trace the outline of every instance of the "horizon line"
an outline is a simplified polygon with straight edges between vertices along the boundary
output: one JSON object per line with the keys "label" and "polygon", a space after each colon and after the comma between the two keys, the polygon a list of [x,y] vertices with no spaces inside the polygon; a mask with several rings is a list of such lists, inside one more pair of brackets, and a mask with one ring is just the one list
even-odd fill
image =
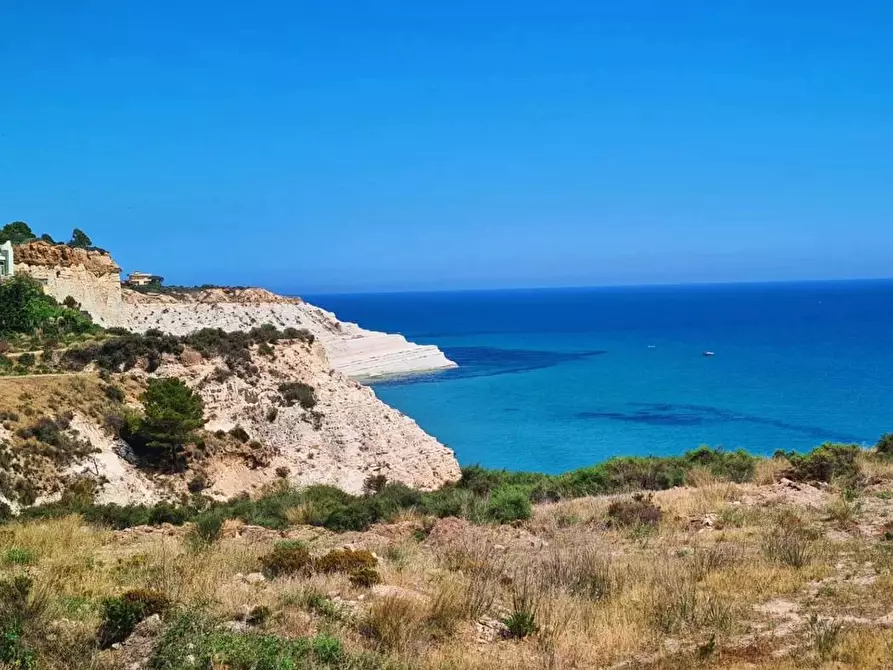
{"label": "horizon line", "polygon": [[893,277],[856,277],[849,278],[826,279],[822,278],[801,279],[726,281],[680,282],[630,284],[613,284],[542,286],[523,286],[492,288],[477,287],[473,288],[443,289],[431,289],[332,291],[310,291],[303,293],[285,293],[288,297],[317,296],[393,295],[426,294],[479,293],[552,291],[570,291],[620,289],[691,288],[731,287],[814,284],[875,283],[892,282]]}

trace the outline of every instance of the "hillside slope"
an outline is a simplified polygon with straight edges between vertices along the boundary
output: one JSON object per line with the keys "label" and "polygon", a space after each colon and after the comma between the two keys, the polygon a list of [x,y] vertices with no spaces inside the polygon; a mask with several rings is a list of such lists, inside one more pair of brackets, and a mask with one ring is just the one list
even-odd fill
{"label": "hillside slope", "polygon": [[[328,484],[358,494],[368,476],[377,475],[421,489],[432,489],[459,478],[460,472],[454,454],[407,417],[378,400],[372,390],[331,369],[322,345],[299,340],[281,340],[271,347],[252,346],[237,363],[186,347],[177,355],[163,354],[156,369],[147,373],[145,353],[139,355],[136,368],[120,373],[99,372],[92,363],[83,372],[0,377],[0,496],[13,508],[52,499],[78,480],[89,479],[97,484],[97,502],[140,503],[186,495],[188,483],[200,477],[205,492],[221,498],[255,490],[274,481],[287,481],[295,485]],[[141,411],[139,398],[150,377],[180,377],[204,398],[207,425],[185,471],[165,474],[141,467],[131,449],[115,435],[128,411]],[[62,367],[73,352],[56,353],[56,365]]]}

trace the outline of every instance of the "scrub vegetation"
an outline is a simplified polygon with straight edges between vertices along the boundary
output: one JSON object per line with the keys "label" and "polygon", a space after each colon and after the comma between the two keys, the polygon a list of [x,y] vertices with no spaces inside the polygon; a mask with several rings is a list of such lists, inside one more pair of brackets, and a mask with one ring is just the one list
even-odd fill
{"label": "scrub vegetation", "polygon": [[383,669],[610,668],[865,668],[890,668],[893,640],[887,621],[893,606],[893,551],[888,530],[893,512],[893,462],[882,452],[827,444],[804,456],[761,459],[703,449],[672,459],[620,459],[556,477],[466,468],[460,483],[437,492],[421,493],[382,481],[370,482],[365,495],[353,497],[330,487],[274,487],[258,498],[214,502],[195,496],[182,504],[147,507],[96,506],[87,501],[33,508],[0,528],[0,660],[13,668],[379,668]]}

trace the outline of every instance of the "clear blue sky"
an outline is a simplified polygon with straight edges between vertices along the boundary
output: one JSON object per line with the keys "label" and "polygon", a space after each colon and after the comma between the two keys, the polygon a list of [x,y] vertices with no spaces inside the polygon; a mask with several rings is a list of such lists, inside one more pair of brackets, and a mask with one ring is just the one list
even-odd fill
{"label": "clear blue sky", "polygon": [[893,2],[757,0],[718,2],[519,0],[242,1],[0,0],[0,221],[22,220],[60,237],[81,226],[126,268],[162,273],[172,283],[260,284],[301,292],[890,276],[893,253]]}

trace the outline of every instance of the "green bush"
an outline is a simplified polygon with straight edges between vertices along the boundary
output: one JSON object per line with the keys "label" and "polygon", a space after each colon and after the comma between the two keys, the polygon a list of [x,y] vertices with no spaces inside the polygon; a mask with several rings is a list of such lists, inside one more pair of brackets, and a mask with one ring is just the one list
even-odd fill
{"label": "green bush", "polygon": [[348,548],[331,550],[330,552],[314,560],[314,569],[319,572],[327,574],[336,573],[352,573],[362,569],[374,569],[377,565],[377,560],[372,553],[366,550],[355,550]]}
{"label": "green bush", "polygon": [[505,486],[494,491],[489,501],[486,511],[487,518],[498,523],[509,523],[516,520],[528,519],[531,515],[531,505],[528,492],[523,487],[517,486]]}
{"label": "green bush", "polygon": [[32,579],[24,574],[0,581],[0,667],[7,667],[17,670],[31,670],[38,667],[38,655],[36,649],[37,638],[42,636],[40,623],[45,619],[47,600],[34,592]]}
{"label": "green bush", "polygon": [[893,433],[888,433],[881,436],[876,445],[876,449],[877,453],[886,456],[893,456]]}
{"label": "green bush", "polygon": [[857,445],[849,445],[826,443],[806,454],[799,454],[792,452],[785,455],[792,465],[785,474],[790,480],[809,482],[815,481],[824,482],[830,482],[834,479],[840,479],[852,482],[858,478],[859,468],[855,458],[864,451]]}
{"label": "green bush", "polygon": [[260,561],[264,574],[270,579],[284,576],[305,575],[310,574],[313,568],[313,559],[304,544],[298,541],[291,541],[287,540],[278,542],[270,553],[261,557]]}
{"label": "green bush", "polygon": [[105,386],[103,390],[107,398],[114,403],[123,403],[125,399],[125,392],[119,387],[112,384]]}
{"label": "green bush", "polygon": [[282,397],[284,404],[289,407],[298,404],[305,409],[311,409],[316,406],[317,402],[315,392],[312,386],[302,382],[295,381],[293,382],[287,382],[279,385],[279,391]]}
{"label": "green bush", "polygon": [[645,526],[655,526],[660,522],[662,515],[661,509],[653,503],[651,494],[645,495],[640,493],[634,495],[629,499],[611,501],[607,511],[610,525],[618,527]]}
{"label": "green bush", "polygon": [[225,519],[224,515],[218,510],[212,510],[199,515],[195,520],[195,525],[188,537],[191,545],[195,549],[200,549],[212,544],[219,539]]}
{"label": "green bush", "polygon": [[522,639],[538,631],[538,627],[536,621],[535,614],[529,611],[515,611],[503,620],[510,636],[517,639]]}
{"label": "green bush", "polygon": [[95,331],[96,327],[86,313],[60,306],[56,300],[44,293],[42,287],[37,281],[26,275],[16,275],[0,284],[0,335],[19,334],[39,334],[49,337],[56,337],[63,334],[82,334]]}
{"label": "green bush", "polygon": [[359,588],[370,588],[375,585],[381,583],[382,579],[380,573],[373,568],[367,567],[363,567],[352,572],[349,577],[352,584]]}
{"label": "green bush", "polygon": [[21,354],[18,358],[18,363],[21,367],[26,368],[30,368],[34,366],[36,362],[36,358],[34,354],[29,352]]}
{"label": "green bush", "polygon": [[166,596],[156,591],[145,589],[140,589],[127,592],[120,596],[103,599],[102,605],[103,621],[96,636],[100,648],[107,649],[113,644],[124,641],[141,621],[151,615],[164,613],[169,607],[170,603]]}

